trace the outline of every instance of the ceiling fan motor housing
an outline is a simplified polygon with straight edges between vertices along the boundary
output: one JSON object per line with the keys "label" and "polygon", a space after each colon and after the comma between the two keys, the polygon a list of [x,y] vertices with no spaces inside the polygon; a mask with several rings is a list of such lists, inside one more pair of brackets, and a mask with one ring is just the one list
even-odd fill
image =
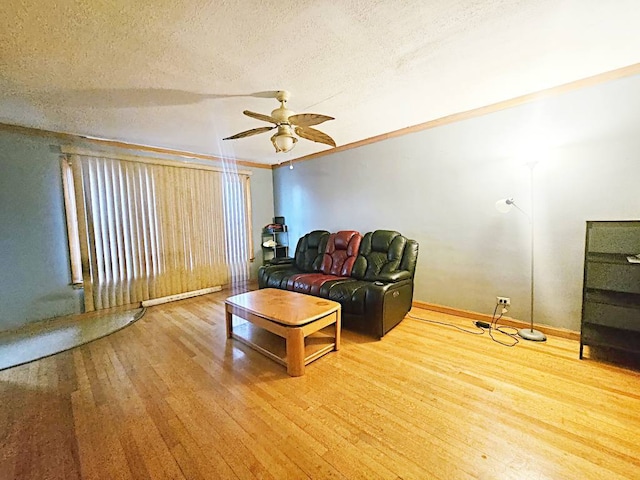
{"label": "ceiling fan motor housing", "polygon": [[292,130],[290,125],[286,124],[282,125],[279,125],[278,128],[277,135],[287,135],[292,136],[293,134]]}
{"label": "ceiling fan motor housing", "polygon": [[283,101],[280,107],[276,109],[271,112],[271,117],[276,120],[278,124],[283,123],[288,123],[288,119],[290,115],[291,116],[296,113],[290,110],[285,107],[285,102]]}

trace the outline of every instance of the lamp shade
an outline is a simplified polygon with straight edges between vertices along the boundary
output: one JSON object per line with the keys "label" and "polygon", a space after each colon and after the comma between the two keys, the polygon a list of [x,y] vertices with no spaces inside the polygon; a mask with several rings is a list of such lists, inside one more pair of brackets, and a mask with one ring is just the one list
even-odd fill
{"label": "lamp shade", "polygon": [[513,199],[510,199],[506,198],[504,199],[498,200],[495,204],[495,208],[501,213],[507,213],[510,211],[511,207],[513,204]]}
{"label": "lamp shade", "polygon": [[282,152],[287,152],[291,150],[294,146],[297,141],[296,138],[289,134],[278,134],[275,138],[275,142],[277,149],[277,151]]}

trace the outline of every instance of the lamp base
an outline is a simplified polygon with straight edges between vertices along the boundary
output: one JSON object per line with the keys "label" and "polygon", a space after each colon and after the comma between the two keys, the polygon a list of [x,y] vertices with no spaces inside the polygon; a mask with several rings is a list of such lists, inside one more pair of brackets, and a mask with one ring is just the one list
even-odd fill
{"label": "lamp base", "polygon": [[545,334],[539,331],[535,330],[531,328],[526,328],[518,330],[518,335],[522,338],[526,340],[539,342],[546,341],[547,338]]}

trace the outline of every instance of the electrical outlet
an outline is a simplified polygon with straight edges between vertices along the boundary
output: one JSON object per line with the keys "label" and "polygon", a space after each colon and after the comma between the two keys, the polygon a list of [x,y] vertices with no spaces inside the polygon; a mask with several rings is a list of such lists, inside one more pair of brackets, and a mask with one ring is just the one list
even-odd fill
{"label": "electrical outlet", "polygon": [[500,305],[506,306],[510,306],[510,298],[508,297],[504,297],[498,296],[497,298],[496,296],[497,302]]}

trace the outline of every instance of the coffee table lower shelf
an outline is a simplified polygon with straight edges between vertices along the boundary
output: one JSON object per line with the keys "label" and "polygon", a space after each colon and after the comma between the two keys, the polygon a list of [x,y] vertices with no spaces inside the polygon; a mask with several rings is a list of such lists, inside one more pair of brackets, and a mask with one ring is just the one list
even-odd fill
{"label": "coffee table lower shelf", "polygon": [[[304,376],[305,367],[308,363],[333,350],[340,350],[341,306],[338,302],[286,290],[266,288],[229,297],[225,301],[226,328],[227,338],[237,339],[277,362],[286,366],[289,376]],[[321,331],[332,326],[334,334],[330,337]]]}
{"label": "coffee table lower shelf", "polygon": [[[286,339],[254,325],[246,321],[242,321],[237,324],[234,322],[232,337],[237,340],[268,357],[280,364],[287,367]],[[335,340],[334,327],[329,326],[304,338],[305,340],[304,357],[303,364],[307,365],[322,356],[335,349]]]}

